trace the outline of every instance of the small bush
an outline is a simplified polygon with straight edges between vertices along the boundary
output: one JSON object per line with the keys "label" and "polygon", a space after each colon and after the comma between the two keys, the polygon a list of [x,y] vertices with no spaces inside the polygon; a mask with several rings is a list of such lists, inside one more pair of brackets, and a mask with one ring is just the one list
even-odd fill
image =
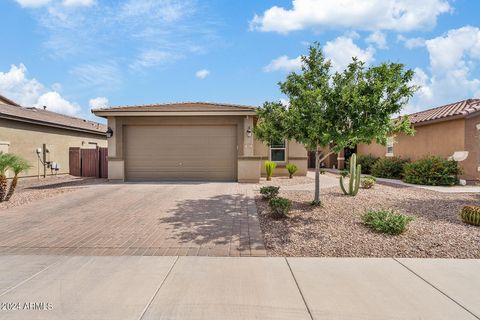
{"label": "small bush", "polygon": [[268,200],[274,198],[278,196],[280,187],[274,186],[265,186],[260,188],[260,194],[262,194],[263,198]]}
{"label": "small bush", "polygon": [[319,171],[320,174],[325,174],[326,172],[327,171],[323,168],[320,168]]}
{"label": "small bush", "polygon": [[[371,174],[371,171],[374,164],[379,158],[371,154],[366,154],[368,155],[357,155],[357,164],[360,164],[362,169],[362,173],[369,174]],[[349,160],[348,159],[345,163],[345,167],[349,167]]]}
{"label": "small bush", "polygon": [[271,214],[272,218],[277,219],[283,218],[287,216],[291,206],[291,201],[288,199],[280,197],[276,197],[271,199],[270,199],[269,203],[271,210]]}
{"label": "small bush", "polygon": [[363,223],[368,227],[374,231],[391,235],[397,235],[402,233],[406,230],[408,225],[414,218],[407,216],[403,214],[397,213],[392,210],[370,210],[365,213],[362,217]]}
{"label": "small bush", "polygon": [[460,216],[463,222],[473,225],[478,226],[480,226],[480,206],[466,206],[464,207],[463,207],[460,213]]}
{"label": "small bush", "polygon": [[286,168],[289,173],[289,177],[290,179],[294,177],[292,176],[297,172],[298,168],[295,164],[290,164],[289,162],[286,166]]}
{"label": "small bush", "polygon": [[376,181],[377,180],[373,177],[367,176],[363,177],[362,176],[360,183],[362,188],[366,189],[370,189],[371,188],[375,185]]}
{"label": "small bush", "polygon": [[345,178],[346,177],[350,176],[349,175],[349,170],[345,169],[344,169],[340,171],[340,175]]}
{"label": "small bush", "polygon": [[390,158],[382,158],[377,160],[372,167],[371,174],[376,177],[395,179],[402,179],[404,166],[409,161],[398,157],[392,157]]}
{"label": "small bush", "polygon": [[276,167],[276,163],[272,161],[265,161],[265,166],[267,178],[268,181],[272,179],[271,178]]}
{"label": "small bush", "polygon": [[405,164],[403,180],[408,183],[426,185],[454,185],[458,183],[458,175],[462,172],[457,162],[453,160],[447,160],[437,156],[429,156],[422,159],[409,163]]}

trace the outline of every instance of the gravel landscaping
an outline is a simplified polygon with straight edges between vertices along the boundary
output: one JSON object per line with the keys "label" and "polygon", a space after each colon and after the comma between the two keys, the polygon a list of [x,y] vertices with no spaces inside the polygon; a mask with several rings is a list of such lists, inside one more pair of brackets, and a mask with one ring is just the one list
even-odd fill
{"label": "gravel landscaping", "polygon": [[24,178],[19,180],[16,190],[10,201],[0,203],[0,210],[24,205],[33,201],[39,200],[56,196],[65,193],[75,191],[86,185],[106,182],[106,179],[84,178],[67,175],[62,175],[60,176],[52,176],[44,179],[32,178]]}
{"label": "gravel landscaping", "polygon": [[[356,197],[344,196],[339,187],[321,189],[322,207],[313,207],[309,204],[313,197],[313,191],[288,191],[280,189],[280,196],[292,200],[292,209],[288,219],[274,220],[270,218],[268,203],[257,196],[256,201],[268,256],[313,256],[336,257],[415,257],[458,258],[480,258],[480,227],[464,224],[458,216],[460,209],[465,205],[480,205],[480,194],[448,194],[415,188],[377,184],[371,189],[361,189]],[[361,223],[361,216],[367,209],[394,209],[415,218],[406,232],[396,237],[372,232]],[[274,178],[269,184],[281,186],[296,184],[312,183],[312,178],[300,177],[292,180],[281,178]],[[263,180],[260,184],[268,184]]]}

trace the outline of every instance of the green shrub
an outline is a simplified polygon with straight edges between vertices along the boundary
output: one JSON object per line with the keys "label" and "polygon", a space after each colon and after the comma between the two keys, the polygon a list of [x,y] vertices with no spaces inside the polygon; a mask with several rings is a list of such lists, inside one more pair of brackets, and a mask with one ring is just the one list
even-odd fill
{"label": "green shrub", "polygon": [[395,179],[400,179],[403,175],[403,169],[405,164],[408,163],[408,160],[397,157],[382,158],[377,160],[372,167],[371,174],[376,177]]}
{"label": "green shrub", "polygon": [[325,174],[326,172],[327,171],[323,168],[320,168],[319,171],[320,174]]}
{"label": "green shrub", "polygon": [[271,199],[270,199],[269,203],[271,210],[271,214],[272,218],[277,219],[283,218],[287,216],[291,206],[291,201],[288,199],[280,197],[276,197]]}
{"label": "green shrub", "polygon": [[345,169],[344,169],[340,171],[340,176],[345,178],[346,177],[350,176],[349,175],[349,170]]}
{"label": "green shrub", "polygon": [[460,213],[460,216],[462,220],[466,223],[477,226],[480,226],[480,206],[466,206],[464,207],[463,207]]}
{"label": "green shrub", "polygon": [[298,168],[295,164],[290,164],[289,162],[286,166],[286,168],[289,173],[289,177],[290,179],[294,177],[292,176],[297,172]]}
{"label": "green shrub", "polygon": [[453,160],[447,160],[437,156],[428,156],[421,159],[404,165],[404,171],[403,180],[408,183],[426,185],[454,185],[458,183],[458,175],[462,172],[457,162]]}
{"label": "green shrub", "polygon": [[362,177],[360,181],[361,187],[365,189],[369,189],[373,187],[375,185],[376,181],[377,180],[373,177],[369,176],[364,176],[366,177]]}
{"label": "green shrub", "polygon": [[268,181],[270,181],[274,171],[276,167],[276,163],[272,161],[265,161],[265,166],[267,178]]}
{"label": "green shrub", "polygon": [[270,199],[274,198],[278,196],[280,187],[276,186],[265,186],[260,188],[260,194],[262,194],[263,198],[266,199]]}
{"label": "green shrub", "polygon": [[[368,155],[357,155],[357,161],[356,159],[357,164],[360,164],[362,169],[362,173],[369,174],[371,174],[371,171],[374,164],[379,158],[371,154],[366,154]],[[349,160],[348,159],[345,163],[345,167],[349,167]]]}
{"label": "green shrub", "polygon": [[408,225],[414,218],[396,212],[392,210],[370,210],[365,213],[362,217],[363,223],[368,227],[374,231],[391,235],[397,235],[402,233],[406,230]]}

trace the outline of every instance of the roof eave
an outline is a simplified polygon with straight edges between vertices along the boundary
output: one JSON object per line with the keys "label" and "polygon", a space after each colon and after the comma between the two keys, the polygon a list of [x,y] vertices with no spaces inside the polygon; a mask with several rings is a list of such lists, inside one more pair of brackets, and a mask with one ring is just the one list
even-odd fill
{"label": "roof eave", "polygon": [[252,116],[256,115],[255,110],[243,110],[221,111],[151,111],[147,110],[143,111],[132,111],[114,110],[98,109],[96,110],[92,110],[92,113],[98,116],[106,118],[112,116],[122,116],[120,117],[129,116],[246,116],[250,115]]}

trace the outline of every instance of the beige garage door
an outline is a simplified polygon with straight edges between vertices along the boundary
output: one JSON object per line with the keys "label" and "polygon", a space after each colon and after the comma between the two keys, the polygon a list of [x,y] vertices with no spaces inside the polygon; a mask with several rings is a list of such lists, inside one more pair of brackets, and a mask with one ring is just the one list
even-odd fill
{"label": "beige garage door", "polygon": [[199,180],[222,181],[236,181],[237,142],[235,126],[126,126],[125,131],[125,156],[126,176],[128,180]]}

